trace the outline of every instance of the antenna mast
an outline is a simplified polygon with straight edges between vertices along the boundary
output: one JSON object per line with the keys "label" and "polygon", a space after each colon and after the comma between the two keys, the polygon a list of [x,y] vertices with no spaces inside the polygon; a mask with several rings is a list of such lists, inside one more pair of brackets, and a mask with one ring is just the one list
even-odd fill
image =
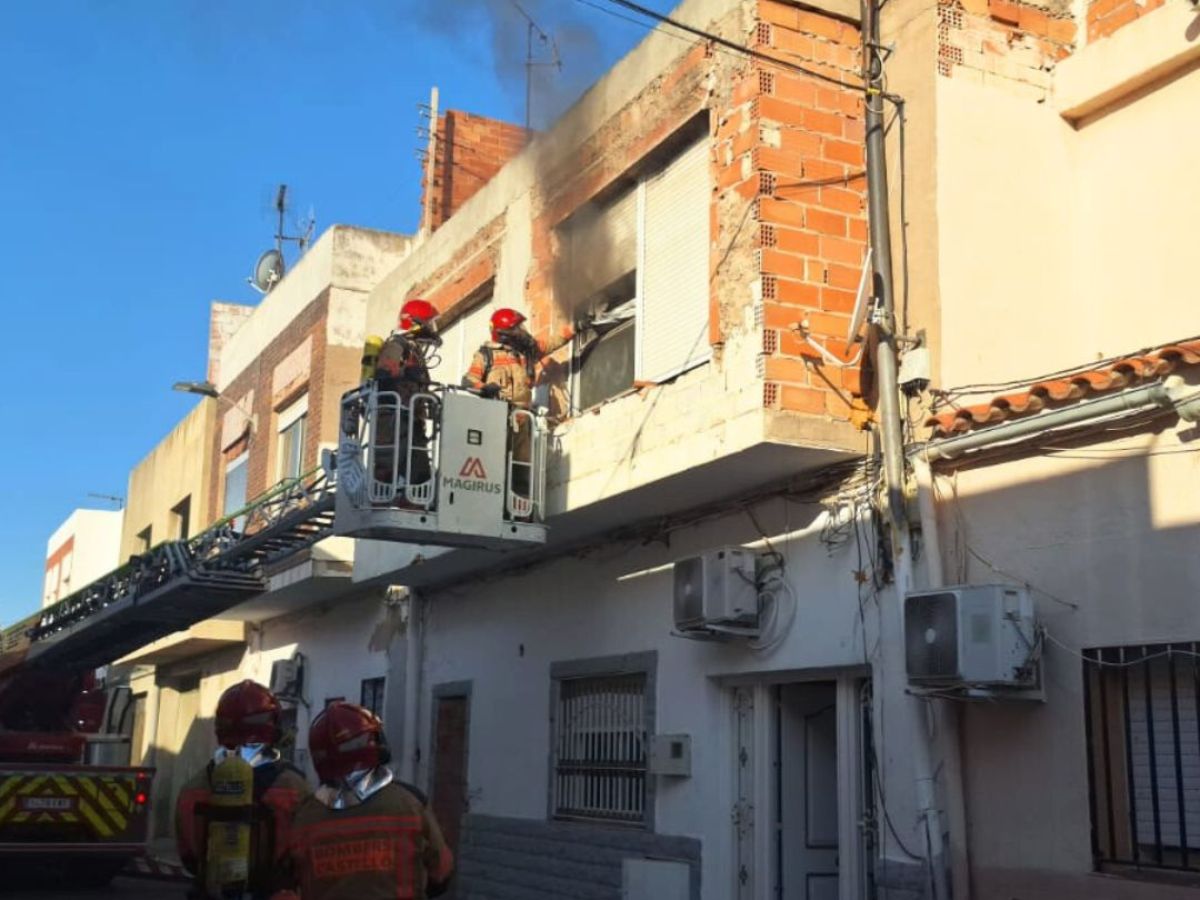
{"label": "antenna mast", "polygon": [[[532,130],[532,81],[533,69],[538,66],[552,66],[561,71],[562,65],[556,41],[553,37],[545,32],[516,0],[510,0],[511,5],[527,22],[527,53],[525,63],[526,86],[524,127],[527,133]],[[538,61],[535,57],[535,37],[550,48],[551,57],[550,61]]]}

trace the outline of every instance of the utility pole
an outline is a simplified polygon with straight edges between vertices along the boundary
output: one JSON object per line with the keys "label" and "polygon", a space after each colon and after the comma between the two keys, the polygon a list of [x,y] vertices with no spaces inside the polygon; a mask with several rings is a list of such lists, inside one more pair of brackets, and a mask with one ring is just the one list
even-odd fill
{"label": "utility pole", "polygon": [[[873,325],[877,335],[876,366],[879,395],[879,432],[886,492],[886,513],[894,566],[895,613],[891,623],[881,623],[880,691],[892,705],[899,703],[898,718],[905,722],[901,734],[912,738],[907,757],[913,769],[915,808],[920,821],[933,900],[949,900],[940,811],[937,804],[930,734],[923,702],[904,691],[906,677],[903,654],[905,592],[913,586],[912,557],[913,547],[906,506],[904,443],[898,381],[898,341],[894,297],[888,185],[886,164],[885,103],[878,0],[861,0],[864,84],[866,88],[866,156],[869,228],[876,306]],[[881,640],[890,630],[894,638],[890,641]],[[886,853],[887,835],[881,843]],[[890,730],[894,741],[897,729]]]}

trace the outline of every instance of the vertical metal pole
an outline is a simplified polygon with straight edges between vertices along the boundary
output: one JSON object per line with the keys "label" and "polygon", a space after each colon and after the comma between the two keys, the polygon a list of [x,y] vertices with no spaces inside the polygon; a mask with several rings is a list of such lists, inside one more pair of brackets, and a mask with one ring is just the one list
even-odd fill
{"label": "vertical metal pole", "polygon": [[1093,702],[1093,695],[1091,684],[1094,668],[1090,661],[1090,652],[1085,652],[1082,667],[1084,704],[1085,708],[1085,742],[1087,757],[1087,769],[1089,788],[1088,802],[1091,827],[1091,845],[1094,864],[1101,859],[1097,809],[1097,799],[1098,793],[1095,760],[1096,751]]}
{"label": "vertical metal pole", "polygon": [[890,518],[896,530],[905,528],[903,493],[904,474],[902,425],[899,404],[893,277],[886,157],[882,63],[875,50],[879,45],[879,12],[875,0],[862,0],[863,41],[863,79],[867,89],[865,108],[868,221],[872,258],[874,295],[879,302],[880,312],[877,318],[878,342],[876,357],[879,397],[879,425]]}
{"label": "vertical metal pole", "polygon": [[437,168],[436,159],[438,140],[439,95],[437,86],[431,88],[430,105],[430,130],[427,148],[425,172],[426,200],[420,231],[424,234],[429,234],[432,230],[433,217],[432,213],[435,200],[434,187],[434,179]]}
{"label": "vertical metal pole", "polygon": [[1118,652],[1121,665],[1121,685],[1123,705],[1123,719],[1125,742],[1127,793],[1129,801],[1129,817],[1132,853],[1134,865],[1140,861],[1140,854],[1134,774],[1132,755],[1132,727],[1130,707],[1129,680],[1128,676],[1129,668],[1126,664],[1125,648],[1120,648]]}
{"label": "vertical metal pole", "polygon": [[1110,739],[1111,733],[1108,712],[1108,700],[1107,679],[1103,666],[1103,652],[1098,650],[1098,661],[1095,667],[1099,685],[1104,776],[1104,790],[1106,822],[1108,832],[1109,860],[1117,859],[1114,805],[1113,799],[1114,791]]}
{"label": "vertical metal pole", "polygon": [[1155,862],[1161,866],[1163,861],[1163,852],[1159,790],[1156,739],[1154,723],[1151,670],[1151,663],[1149,659],[1149,648],[1142,646],[1145,713],[1145,721],[1148,739],[1151,797],[1155,843]]}
{"label": "vertical metal pole", "polygon": [[[895,583],[898,617],[902,636],[904,592],[912,585],[912,553],[904,497],[905,484],[903,433],[899,399],[895,317],[884,116],[883,68],[877,49],[881,45],[878,0],[861,0],[863,59],[863,79],[866,89],[865,106],[868,221],[872,258],[874,295],[878,299],[876,365],[879,400],[879,432],[887,497],[887,512],[895,565]],[[948,900],[949,889],[934,778],[931,743],[923,708],[917,698],[905,697],[913,742],[911,754],[917,811],[922,821],[927,860],[934,900]],[[893,668],[890,673],[903,677],[899,669]]]}
{"label": "vertical metal pole", "polygon": [[1166,660],[1168,668],[1171,709],[1176,799],[1179,821],[1179,843],[1182,868],[1188,868],[1188,845],[1182,757],[1177,682],[1175,667],[1175,656],[1170,652]]}
{"label": "vertical metal pole", "polygon": [[534,24],[531,19],[527,25],[527,56],[525,65],[526,73],[525,118],[524,124],[527,135],[531,128],[531,100],[532,92],[533,50]]}

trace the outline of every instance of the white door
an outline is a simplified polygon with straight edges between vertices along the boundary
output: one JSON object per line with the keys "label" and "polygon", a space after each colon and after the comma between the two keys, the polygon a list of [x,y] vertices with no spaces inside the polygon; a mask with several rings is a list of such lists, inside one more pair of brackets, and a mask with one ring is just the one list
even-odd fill
{"label": "white door", "polygon": [[779,886],[778,896],[786,900],[839,900],[839,855],[837,701],[836,685],[830,681],[781,685],[778,690],[777,842]]}

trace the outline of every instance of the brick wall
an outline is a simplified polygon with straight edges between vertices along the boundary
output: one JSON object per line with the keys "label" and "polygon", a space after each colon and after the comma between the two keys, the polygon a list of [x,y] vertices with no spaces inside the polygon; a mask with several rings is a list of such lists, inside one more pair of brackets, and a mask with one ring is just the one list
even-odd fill
{"label": "brick wall", "polygon": [[[337,417],[336,409],[341,393],[357,382],[360,352],[351,349],[349,354],[339,353],[340,348],[327,348],[327,324],[329,293],[328,287],[300,311],[254,361],[235,377],[221,394],[230,402],[219,402],[218,419],[230,413],[232,403],[240,403],[252,391],[251,409],[256,419],[256,425],[248,440],[243,438],[228,448],[222,447],[221,426],[215,429],[214,468],[208,497],[210,520],[219,517],[224,501],[224,471],[228,462],[248,449],[247,499],[252,499],[275,483],[278,411],[307,390],[309,406],[302,468],[306,470],[318,464],[320,442],[336,442]],[[273,396],[276,367],[293,355],[307,341],[311,342],[308,382],[291,386],[286,396]]]}
{"label": "brick wall", "polygon": [[862,390],[858,365],[842,367],[825,363],[815,343],[840,359],[854,360],[858,354],[845,343],[867,242],[864,113],[860,91],[860,36],[856,25],[772,0],[760,0],[754,39],[757,49],[776,54],[850,86],[840,86],[806,75],[759,64],[746,74],[734,94],[740,105],[718,132],[718,152],[724,163],[718,181],[753,203],[761,303],[763,402],[769,408],[847,418],[854,399]]}
{"label": "brick wall", "polygon": [[216,384],[220,378],[219,363],[221,351],[230,338],[247,318],[253,313],[255,307],[228,302],[216,301],[211,304],[207,372],[207,381],[211,384]]}
{"label": "brick wall", "polygon": [[1109,36],[1125,26],[1150,12],[1163,6],[1167,0],[1094,0],[1088,3],[1086,16],[1087,28],[1087,38],[1089,42]]}
{"label": "brick wall", "polygon": [[427,222],[431,232],[443,224],[485,184],[525,145],[527,135],[524,128],[501,121],[460,111],[450,110],[438,118],[433,148],[434,156],[431,177],[427,174],[422,190],[423,222]]}
{"label": "brick wall", "polygon": [[1001,0],[957,0],[940,3],[938,9],[938,72],[944,77],[973,77],[1042,99],[1050,88],[1052,71],[1056,63],[1070,55],[1076,47],[1077,28],[1068,6],[1058,0],[1047,6]]}
{"label": "brick wall", "polygon": [[[844,342],[866,243],[863,109],[857,85],[861,63],[857,26],[777,0],[757,0],[756,4],[736,7],[706,29],[847,83],[842,87],[712,48],[704,41],[685,46],[647,87],[582,140],[574,153],[537,160],[537,179],[532,192],[532,255],[524,282],[524,304],[534,335],[551,346],[560,344],[572,318],[555,273],[560,254],[558,226],[589,202],[603,201],[677,138],[708,131],[714,192],[710,212],[709,340],[718,366],[730,336],[753,330],[752,340],[762,348],[759,375],[765,379],[765,407],[846,420],[861,388],[858,367],[829,366],[801,337],[800,330],[838,356],[853,355]],[[449,264],[419,280],[408,294],[431,296],[444,314],[493,275],[502,238],[503,219],[486,224]],[[553,408],[565,370],[562,350],[546,364]],[[753,294],[761,286],[761,303]]]}
{"label": "brick wall", "polygon": [[699,900],[701,893],[701,842],[694,838],[661,835],[637,829],[604,827],[564,822],[472,815],[466,816],[458,864],[458,897],[462,900],[502,900],[506,898],[560,898],[564,900],[619,900],[622,896],[622,865],[626,858],[671,860],[687,865],[690,871],[689,899]]}

